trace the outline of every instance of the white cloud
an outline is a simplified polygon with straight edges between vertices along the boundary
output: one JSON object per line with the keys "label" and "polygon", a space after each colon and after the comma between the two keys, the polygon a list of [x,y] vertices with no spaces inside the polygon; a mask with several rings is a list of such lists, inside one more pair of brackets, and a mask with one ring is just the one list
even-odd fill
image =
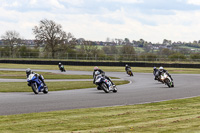
{"label": "white cloud", "polygon": [[[105,1],[107,2],[114,2],[127,3],[143,3],[143,0],[107,0]],[[104,1],[106,0],[99,0],[97,1]]]}
{"label": "white cloud", "polygon": [[37,0],[30,0],[30,4],[33,5],[35,5],[37,2]]}
{"label": "white cloud", "polygon": [[[155,14],[146,12],[144,13],[142,9],[135,8],[127,9],[127,7],[123,5],[118,8],[114,10],[109,10],[109,8],[105,6],[101,5],[98,10],[94,9],[87,9],[83,6],[78,9],[76,4],[81,5],[85,5],[90,4],[83,0],[51,0],[47,1],[43,0],[31,0],[25,4],[22,1],[24,0],[18,0],[18,4],[12,1],[6,3],[6,0],[4,2],[0,1],[0,26],[1,24],[0,36],[8,30],[15,30],[19,32],[24,38],[29,39],[33,39],[34,37],[32,30],[34,26],[39,24],[39,21],[45,18],[48,19],[53,20],[57,23],[62,25],[64,30],[67,32],[71,32],[76,38],[84,38],[87,40],[105,41],[107,37],[114,38],[118,38],[123,39],[127,37],[131,40],[138,40],[142,38],[147,41],[155,42],[155,43],[164,41],[162,39],[168,39],[174,41],[187,41],[200,40],[199,36],[200,32],[197,27],[200,27],[200,12],[197,10],[185,10],[181,11],[175,10],[171,10],[172,14]],[[111,2],[143,2],[139,0],[108,0]],[[3,3],[7,5],[18,6],[21,4],[20,9],[14,9],[10,10],[10,7],[6,7],[2,6]],[[23,7],[28,5],[32,7],[38,7],[40,10],[25,8],[29,11],[22,11]],[[70,7],[66,6],[70,4]],[[44,5],[45,9],[42,9]],[[44,10],[49,9],[48,11]]]}
{"label": "white cloud", "polygon": [[73,5],[77,5],[75,6],[80,5],[84,3],[84,0],[59,0],[59,1],[68,3]]}
{"label": "white cloud", "polygon": [[3,1],[1,6],[5,8],[7,7],[11,8],[9,7],[19,7],[21,4],[20,3],[16,1],[12,1],[11,3],[6,3],[8,2]]}
{"label": "white cloud", "polygon": [[200,5],[200,0],[187,0],[187,3],[190,4],[196,5]]}
{"label": "white cloud", "polygon": [[49,0],[49,1],[51,5],[52,6],[53,6],[57,8],[62,8],[60,9],[64,8],[64,6],[60,4],[58,0]]}

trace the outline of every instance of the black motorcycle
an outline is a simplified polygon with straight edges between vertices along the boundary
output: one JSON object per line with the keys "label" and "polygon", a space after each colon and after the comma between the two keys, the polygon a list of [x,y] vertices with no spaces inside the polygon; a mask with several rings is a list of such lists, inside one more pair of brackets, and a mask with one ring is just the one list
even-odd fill
{"label": "black motorcycle", "polygon": [[59,71],[64,72],[66,71],[63,64],[62,66],[61,64],[60,69],[61,70]]}
{"label": "black motorcycle", "polygon": [[133,73],[131,69],[130,68],[127,70],[127,74],[131,76],[133,76]]}

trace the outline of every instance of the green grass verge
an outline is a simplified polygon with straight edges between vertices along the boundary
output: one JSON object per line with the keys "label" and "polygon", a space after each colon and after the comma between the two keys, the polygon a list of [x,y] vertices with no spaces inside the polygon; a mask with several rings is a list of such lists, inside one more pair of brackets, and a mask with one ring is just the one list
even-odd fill
{"label": "green grass verge", "polygon": [[[43,75],[45,79],[91,79],[92,77],[92,75],[71,75],[57,74],[49,72],[35,72],[42,75]],[[0,78],[9,79],[25,79],[26,77],[26,76],[25,72],[21,71],[0,71]]]}
{"label": "green grass verge", "polygon": [[[91,79],[93,78],[92,75],[76,75],[61,74],[57,74],[49,72],[35,72],[42,75],[44,75],[42,76],[46,79]],[[0,78],[7,79],[25,79],[26,77],[26,75],[24,71],[0,71]],[[113,79],[118,79],[120,78],[114,77],[110,77]],[[90,73],[92,74],[92,72]]]}
{"label": "green grass verge", "polygon": [[163,102],[137,105],[122,106],[114,107],[97,108],[79,109],[70,110],[62,111],[58,111],[38,113],[24,114],[16,115],[0,116],[0,126],[1,132],[9,133],[13,132],[14,133],[21,132],[19,133],[47,132],[56,133],[54,132],[65,133],[67,132],[72,133],[106,133],[111,132],[116,133],[126,133],[139,132],[156,133],[160,132],[165,133],[196,133],[200,131],[200,102],[200,97],[195,98],[172,100]]}
{"label": "green grass verge", "polygon": [[[49,91],[53,91],[70,90],[77,89],[92,88],[97,86],[93,84],[92,81],[78,81],[80,82],[74,81],[67,81],[63,82],[46,82],[46,83],[48,87]],[[0,92],[32,92],[32,91],[31,87],[27,86],[27,83],[25,82],[0,82],[0,87],[1,85]],[[129,83],[129,81],[114,81],[114,82],[116,85],[120,85]]]}
{"label": "green grass verge", "polygon": [[[58,69],[57,65],[39,65],[21,64],[10,64],[0,63],[0,68],[22,68],[27,69],[25,68],[38,69],[43,69],[54,70],[58,70]],[[168,73],[181,74],[200,74],[200,69],[196,68],[164,68],[170,72]],[[67,65],[65,66],[66,70],[83,71],[91,71],[91,73],[92,73],[94,66],[71,66]],[[104,66],[100,66],[98,67],[106,72],[125,72],[125,67]],[[132,66],[132,67],[133,72],[144,73],[151,73],[153,72],[153,68],[149,67],[136,67]],[[158,65],[157,67],[159,67]]]}

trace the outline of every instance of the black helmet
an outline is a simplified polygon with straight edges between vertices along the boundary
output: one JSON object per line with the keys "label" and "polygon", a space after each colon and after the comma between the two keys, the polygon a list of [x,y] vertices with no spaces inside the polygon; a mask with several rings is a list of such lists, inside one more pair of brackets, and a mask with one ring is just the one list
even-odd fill
{"label": "black helmet", "polygon": [[33,72],[32,71],[29,67],[27,70],[26,68],[26,74],[29,75]]}

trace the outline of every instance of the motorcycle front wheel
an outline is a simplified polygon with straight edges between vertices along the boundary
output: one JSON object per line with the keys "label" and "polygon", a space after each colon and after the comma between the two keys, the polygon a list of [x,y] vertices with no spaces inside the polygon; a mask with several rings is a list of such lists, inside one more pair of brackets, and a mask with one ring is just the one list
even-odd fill
{"label": "motorcycle front wheel", "polygon": [[169,88],[171,87],[170,82],[170,80],[169,79],[165,79],[165,82]]}
{"label": "motorcycle front wheel", "polygon": [[48,92],[48,87],[45,87],[43,91],[44,94],[47,94]]}
{"label": "motorcycle front wheel", "polygon": [[117,91],[117,87],[115,86],[113,90],[113,93],[116,93]]}
{"label": "motorcycle front wheel", "polygon": [[38,90],[37,84],[36,83],[32,83],[31,86],[34,93],[37,94],[39,93]]}
{"label": "motorcycle front wheel", "polygon": [[102,83],[101,86],[103,89],[105,93],[109,93],[109,90],[106,84],[104,83]]}

